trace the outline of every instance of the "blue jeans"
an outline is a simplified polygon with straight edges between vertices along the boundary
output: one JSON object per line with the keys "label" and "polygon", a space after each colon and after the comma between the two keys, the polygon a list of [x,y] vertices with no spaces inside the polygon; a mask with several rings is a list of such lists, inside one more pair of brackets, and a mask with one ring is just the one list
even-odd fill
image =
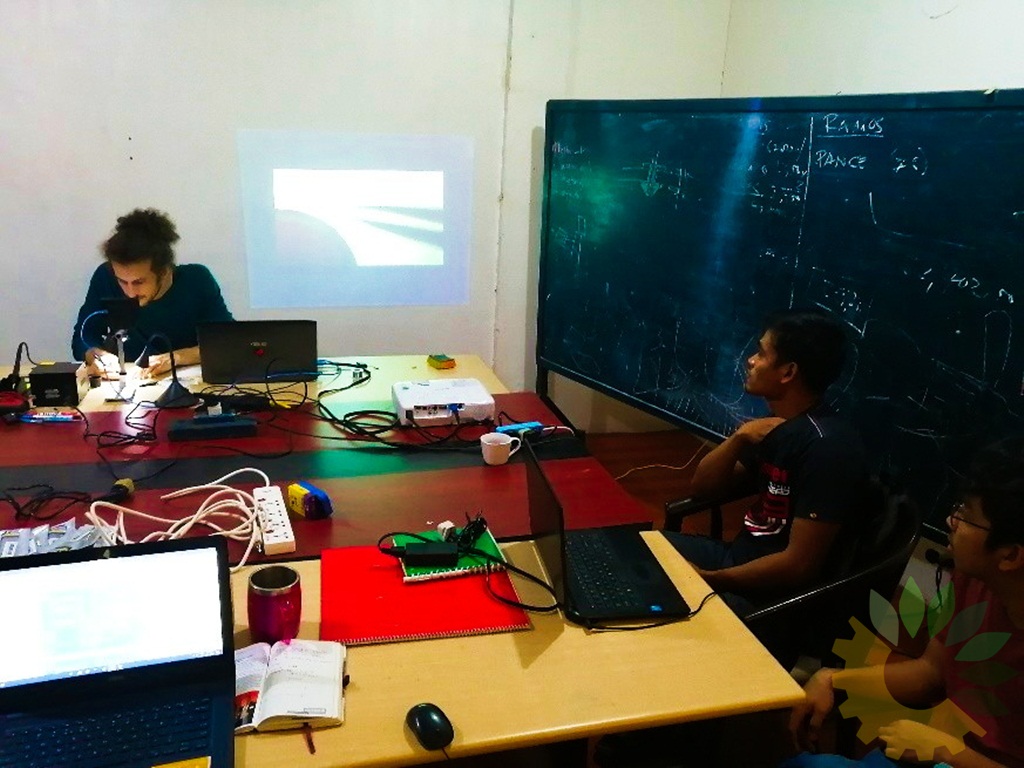
{"label": "blue jeans", "polygon": [[831,754],[813,754],[806,752],[784,761],[777,768],[893,768],[902,764],[888,759],[881,750],[875,749],[860,760],[854,760]]}
{"label": "blue jeans", "polygon": [[[737,565],[731,545],[723,541],[705,536],[664,531],[664,535],[674,547],[692,565],[705,570],[718,570]],[[756,607],[752,601],[743,596],[732,593],[718,593],[722,600],[740,617],[747,615]]]}

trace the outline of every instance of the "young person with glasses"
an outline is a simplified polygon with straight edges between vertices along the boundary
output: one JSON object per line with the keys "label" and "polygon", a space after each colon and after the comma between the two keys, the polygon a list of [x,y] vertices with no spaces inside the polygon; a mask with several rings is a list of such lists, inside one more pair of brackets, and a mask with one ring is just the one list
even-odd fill
{"label": "young person with glasses", "polygon": [[[850,761],[833,756],[805,753],[783,764],[787,768],[820,768],[853,765],[885,766],[911,764],[946,765],[958,768],[1024,766],[1024,438],[1014,438],[991,445],[976,456],[965,479],[962,501],[949,513],[949,549],[953,562],[953,619],[931,640],[921,658],[860,669],[818,671],[805,686],[807,701],[795,708],[790,725],[799,747],[814,749],[823,719],[833,707],[836,689],[844,690],[846,695],[898,702],[905,707],[920,709],[943,706],[971,729],[962,737],[939,716],[919,722],[909,718],[899,719],[878,731],[885,750],[870,753],[863,761]],[[972,638],[978,638],[973,652],[966,650]],[[970,638],[960,637],[969,622]],[[959,626],[955,636],[949,634],[952,626]]]}

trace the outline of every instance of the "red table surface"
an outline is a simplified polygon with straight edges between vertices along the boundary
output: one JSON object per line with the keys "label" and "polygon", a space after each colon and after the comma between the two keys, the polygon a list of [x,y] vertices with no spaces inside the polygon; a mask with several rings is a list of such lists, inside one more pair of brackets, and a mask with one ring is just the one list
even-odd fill
{"label": "red table surface", "polygon": [[[292,515],[298,550],[289,557],[316,556],[324,548],[375,543],[384,532],[427,530],[448,519],[460,525],[468,514],[483,513],[498,538],[522,538],[530,535],[524,465],[519,460],[493,468],[463,452],[448,468],[440,454],[365,453],[350,443],[327,441],[317,435],[337,434],[335,428],[297,411],[275,412],[272,423],[262,425],[256,438],[177,443],[166,441],[166,428],[173,418],[190,418],[190,413],[161,414],[157,422],[158,442],[133,446],[105,448],[102,455],[117,468],[117,462],[178,459],[174,470],[187,469],[207,483],[217,478],[207,473],[204,458],[232,456],[231,448],[262,456],[283,452],[305,456],[303,477],[281,477],[288,462],[263,461],[260,465],[274,483],[284,487],[298,479],[313,483],[329,494],[335,511],[331,519],[312,521]],[[566,510],[567,526],[574,528],[650,521],[646,510],[620,487],[596,459],[585,456],[544,460],[543,465]],[[8,476],[17,476],[19,467],[53,467],[55,471],[98,464],[95,439],[83,440],[84,427],[79,424],[22,424],[0,432],[0,465]],[[202,493],[165,501],[159,497],[181,486],[159,474],[137,491],[126,504],[133,509],[175,520],[193,513],[204,497]],[[561,422],[536,394],[523,392],[495,396],[500,421],[538,421],[547,426]],[[124,429],[123,412],[89,415],[91,431]],[[132,517],[126,523],[130,539],[137,540],[167,525]],[[0,507],[0,528],[26,527],[37,522],[14,519],[13,511]],[[401,430],[387,435],[396,442],[417,442],[423,439],[413,431]],[[83,525],[85,506],[77,505],[52,521],[73,517]],[[247,491],[260,481],[250,473],[230,482]],[[459,437],[472,441],[491,425],[463,428]],[[232,559],[240,558],[245,545],[231,543]],[[233,466],[247,466],[247,458],[240,455]],[[311,434],[289,434],[285,429]],[[431,430],[444,435],[444,427]]]}
{"label": "red table surface", "polygon": [[[308,478],[330,496],[335,511],[331,519],[311,520],[291,515],[298,551],[272,559],[318,556],[322,549],[351,545],[374,544],[385,533],[430,530],[446,519],[462,525],[467,514],[483,513],[497,539],[522,538],[531,534],[528,512],[525,467],[521,461],[493,467],[481,464],[477,467],[341,478]],[[594,457],[582,457],[546,461],[542,464],[565,509],[567,528],[579,528],[651,521],[644,507],[623,490]],[[177,520],[194,512],[205,498],[205,491],[165,501],[159,497],[175,489],[149,489],[137,491],[124,505],[153,516]],[[128,536],[136,542],[153,531],[165,528],[166,524],[129,516],[126,521]],[[84,524],[84,507],[80,506],[50,522],[54,522],[74,516],[79,525]],[[244,549],[244,543],[231,543],[232,560],[237,561]],[[4,513],[0,527],[15,527],[26,523],[15,523]],[[105,520],[114,522],[114,511],[102,511]],[[232,484],[251,491],[253,482]],[[199,527],[192,532],[197,536],[208,531]]]}
{"label": "red table surface", "polygon": [[[312,419],[307,411],[281,410],[253,415],[260,423],[256,437],[180,442],[170,442],[165,435],[172,421],[193,416],[190,410],[157,411],[138,407],[134,412],[134,420],[151,428],[155,422],[158,441],[121,447],[113,446],[102,449],[103,456],[111,462],[150,459],[195,458],[225,455],[226,449],[238,449],[250,454],[269,456],[283,452],[310,452],[351,444],[330,440],[346,436],[342,430],[326,422]],[[0,467],[15,467],[98,462],[97,439],[86,437],[86,422],[22,424],[9,425],[0,430]],[[535,393],[521,392],[495,395],[496,413],[504,413],[518,421],[537,421],[544,425],[561,425],[560,420]],[[87,414],[89,433],[120,433],[133,434],[137,431],[125,426],[125,417],[131,410],[130,406],[123,410]],[[424,438],[413,430],[404,429],[386,434],[387,439],[399,442],[425,442]],[[368,403],[333,407],[337,416],[360,408],[380,408],[390,404]],[[472,440],[492,427],[487,425],[467,427],[460,431],[460,437]],[[444,435],[448,427],[436,427],[427,431],[436,435]]]}

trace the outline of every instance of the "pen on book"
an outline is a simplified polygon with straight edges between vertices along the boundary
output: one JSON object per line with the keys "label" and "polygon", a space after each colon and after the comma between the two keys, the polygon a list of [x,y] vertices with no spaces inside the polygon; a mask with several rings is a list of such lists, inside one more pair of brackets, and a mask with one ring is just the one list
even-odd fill
{"label": "pen on book", "polygon": [[313,739],[313,733],[310,725],[307,721],[303,726],[302,730],[309,753],[313,756],[316,752],[316,748]]}

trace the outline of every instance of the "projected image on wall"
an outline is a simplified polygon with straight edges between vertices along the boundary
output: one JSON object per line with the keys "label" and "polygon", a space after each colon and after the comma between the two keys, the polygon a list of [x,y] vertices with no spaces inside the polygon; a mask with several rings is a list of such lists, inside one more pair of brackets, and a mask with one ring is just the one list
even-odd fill
{"label": "projected image on wall", "polygon": [[348,257],[361,267],[429,265],[443,265],[444,174],[440,171],[367,171],[275,169],[273,173],[273,195],[279,247],[302,238],[302,233],[282,231],[290,218],[297,229],[307,228],[313,240],[325,225],[335,232]]}
{"label": "projected image on wall", "polygon": [[250,300],[252,308],[284,308],[459,304],[468,301],[468,262],[472,161],[472,143],[461,137],[352,136],[245,130],[238,135]]}

